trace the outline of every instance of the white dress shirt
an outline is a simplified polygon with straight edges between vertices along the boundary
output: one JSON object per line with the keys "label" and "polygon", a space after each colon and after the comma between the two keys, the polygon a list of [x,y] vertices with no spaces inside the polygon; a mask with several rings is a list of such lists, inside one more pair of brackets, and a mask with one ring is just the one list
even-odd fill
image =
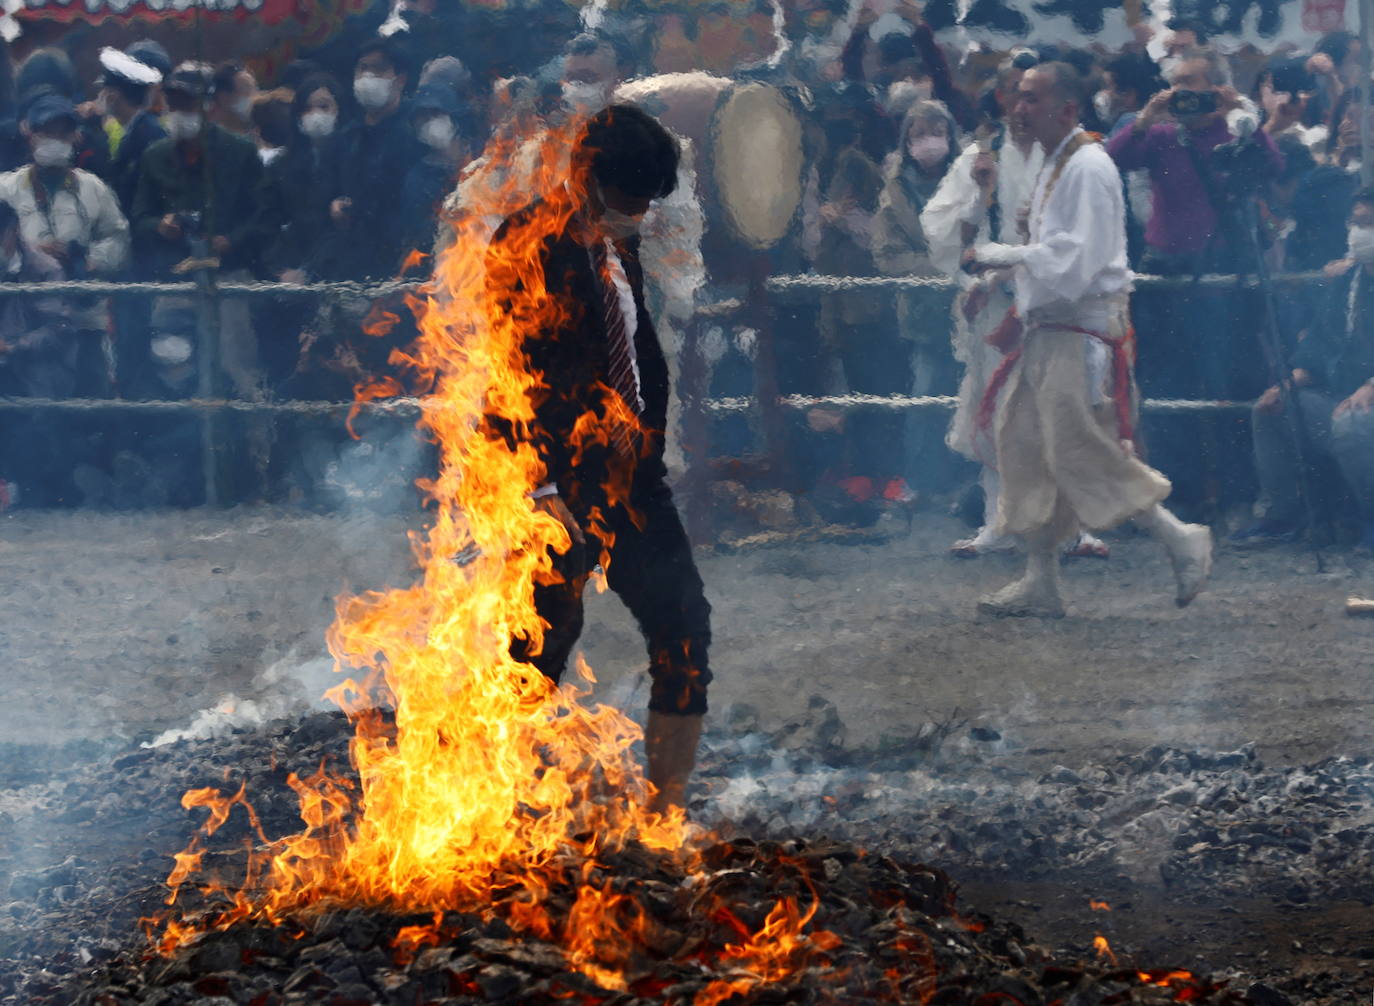
{"label": "white dress shirt", "polygon": [[1099,143],[1083,146],[1070,157],[1050,191],[1046,192],[1063,148],[1083,130],[1076,129],[1045,159],[1029,207],[1030,240],[1026,245],[986,244],[977,247],[977,260],[992,266],[1014,266],[1017,309],[1026,321],[1054,321],[1105,332],[1113,312],[1130,288],[1131,275],[1127,264],[1123,189],[1119,173],[1111,157]]}

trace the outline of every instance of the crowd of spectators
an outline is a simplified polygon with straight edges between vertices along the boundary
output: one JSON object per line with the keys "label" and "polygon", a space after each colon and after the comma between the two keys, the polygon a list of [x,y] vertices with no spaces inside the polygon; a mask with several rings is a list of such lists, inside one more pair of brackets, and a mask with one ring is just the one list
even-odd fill
{"label": "crowd of spectators", "polygon": [[[395,278],[433,245],[439,207],[492,136],[604,107],[619,82],[656,72],[699,69],[783,86],[806,116],[805,194],[794,235],[772,254],[774,269],[846,276],[936,275],[920,213],[965,150],[1000,150],[1020,74],[1043,59],[1067,60],[1083,74],[1086,127],[1101,133],[1125,180],[1132,266],[1140,272],[1188,279],[1205,273],[1316,270],[1361,277],[1374,254],[1351,237],[1373,203],[1358,203],[1360,156],[1359,40],[1343,32],[1326,36],[1309,52],[1222,54],[1199,25],[1177,22],[1119,52],[1048,47],[997,52],[945,48],[909,4],[878,14],[870,5],[834,2],[792,7],[783,19],[764,1],[749,16],[688,26],[677,16],[602,21],[568,41],[536,75],[480,79],[455,55],[434,50],[436,34],[394,31],[364,41],[344,74],[301,59],[267,83],[241,64],[179,61],[151,40],[101,52],[99,76],[82,80],[64,51],[42,48],[0,74],[0,215],[6,281],[184,278],[211,261],[219,279],[302,283]],[[356,384],[385,365],[387,346],[359,334],[372,304],[359,298],[220,299],[213,319],[195,297],[37,295],[0,298],[0,395],[45,398],[178,399],[212,390],[235,397],[348,400]],[[0,504],[136,506],[203,502],[198,419],[16,409],[0,462]],[[781,392],[952,395],[958,382],[948,295],[848,291],[821,295],[814,309],[788,308],[775,316]],[[1266,302],[1254,289],[1181,284],[1133,296],[1139,383],[1145,397],[1248,400],[1274,413],[1260,337]],[[836,504],[823,515],[862,523],[886,503],[953,489],[968,472],[945,448],[939,414],[815,409],[800,418],[789,451],[801,488]],[[1290,498],[1273,499],[1283,439],[1273,423],[1223,412],[1146,418],[1142,447],[1175,483],[1175,503],[1199,513],[1261,494],[1274,516],[1259,534],[1287,533],[1298,519]],[[342,432],[314,421],[223,416],[221,474],[230,497],[314,501],[324,474],[310,443],[336,446]],[[1369,409],[1309,358],[1318,351],[1364,359],[1347,344],[1370,339],[1360,282],[1295,288],[1278,301],[1278,332],[1313,409]],[[1374,522],[1373,486],[1349,451],[1331,451],[1330,422],[1309,437],[1314,452],[1337,454],[1349,490]],[[216,330],[217,360],[198,359],[205,325]],[[730,278],[716,275],[698,295],[703,304]]]}

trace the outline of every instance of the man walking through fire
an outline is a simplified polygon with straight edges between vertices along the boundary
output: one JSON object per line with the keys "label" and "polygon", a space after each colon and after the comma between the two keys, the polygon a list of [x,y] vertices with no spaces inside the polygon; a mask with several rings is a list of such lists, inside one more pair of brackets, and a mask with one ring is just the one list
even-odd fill
{"label": "man walking through fire", "polygon": [[[657,789],[656,809],[683,805],[706,709],[710,607],[667,483],[663,458],[669,387],[667,364],[645,303],[639,255],[639,223],[652,203],[671,194],[677,182],[679,150],[672,136],[648,114],[630,105],[612,105],[588,119],[574,145],[567,190],[577,206],[560,233],[546,241],[541,257],[547,292],[558,301],[558,327],[528,334],[525,346],[532,372],[544,375],[529,436],[545,464],[549,484],[532,489],[538,507],[563,522],[573,542],[569,552],[554,559],[563,581],[535,586],[535,604],[548,625],[540,653],[518,640],[512,650],[556,682],[562,674],[583,625],[582,591],[596,562],[602,563],[608,584],[630,609],[646,638],[652,683],[645,740],[649,779]],[[509,217],[494,236],[489,262],[499,260],[503,246],[540,218],[540,202]],[[584,433],[589,415],[599,419],[590,438]]]}
{"label": "man walking through fire", "polygon": [[1123,190],[1115,164],[1095,139],[1078,125],[1084,101],[1082,76],[1066,63],[1046,63],[1029,70],[1020,82],[1014,114],[1045,151],[1044,164],[1028,207],[1026,245],[984,243],[969,250],[964,258],[970,270],[1011,269],[1016,292],[1015,309],[999,332],[1008,355],[989,387],[983,415],[991,411],[997,464],[1002,480],[996,522],[998,532],[1024,536],[1029,557],[1024,577],[981,601],[980,611],[998,615],[1060,617],[1065,613],[1059,586],[1057,546],[1080,526],[1105,531],[1133,517],[1167,548],[1177,582],[1176,602],[1184,607],[1200,592],[1211,569],[1212,539],[1207,527],[1182,523],[1160,504],[1170,491],[1169,480],[1137,459],[1131,441],[1131,378],[1126,344],[1126,298],[1131,280],[1126,257]]}

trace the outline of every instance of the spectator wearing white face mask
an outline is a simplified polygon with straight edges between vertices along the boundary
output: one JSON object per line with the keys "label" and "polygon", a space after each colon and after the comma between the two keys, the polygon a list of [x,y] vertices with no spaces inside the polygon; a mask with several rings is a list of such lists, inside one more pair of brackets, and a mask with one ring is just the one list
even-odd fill
{"label": "spectator wearing white face mask", "polygon": [[342,195],[342,109],[346,104],[346,94],[340,82],[330,74],[316,73],[303,79],[296,88],[291,111],[293,129],[283,153],[267,168],[265,211],[275,233],[265,252],[266,273],[283,282],[300,283],[344,278],[346,262],[341,246],[350,239],[349,230],[338,225],[331,216],[331,204]]}
{"label": "spectator wearing white face mask", "polygon": [[451,88],[437,83],[419,88],[412,104],[412,121],[425,153],[410,169],[406,176],[401,195],[401,210],[404,226],[404,244],[407,250],[431,252],[436,228],[437,212],[445,196],[453,187],[461,170],[473,154],[473,129],[464,108]]}
{"label": "spectator wearing white face mask", "polygon": [[353,254],[348,270],[351,279],[384,278],[397,274],[405,254],[400,194],[408,170],[425,152],[414,131],[405,99],[412,78],[409,52],[395,39],[374,38],[361,47],[354,66],[353,94],[362,113],[361,120],[350,125],[343,139],[342,163],[342,195],[331,204],[331,214],[336,224],[356,236],[349,244]]}
{"label": "spectator wearing white face mask", "polygon": [[[938,275],[921,222],[921,214],[960,151],[957,126],[942,102],[920,100],[910,107],[902,124],[898,148],[888,157],[884,169],[884,183],[874,220],[873,255],[879,270],[888,275]],[[906,387],[893,389],[899,393],[952,394],[958,383],[957,367],[950,347],[948,306],[943,299],[902,292],[897,297],[897,342],[892,345],[894,381],[900,380]],[[937,478],[935,459],[947,457],[943,446],[944,416],[931,413],[895,414],[889,419],[896,437],[892,447],[902,444],[901,427],[905,423],[909,477]]]}
{"label": "spectator wearing white face mask", "polygon": [[[22,129],[32,151],[32,164],[0,176],[0,200],[12,206],[17,214],[23,260],[46,279],[112,278],[126,267],[129,255],[129,228],[112,190],[92,173],[73,167],[78,125],[75,108],[67,98],[54,94],[37,98],[26,111]],[[7,364],[18,381],[20,394],[45,397],[100,397],[110,394],[111,382],[108,366],[109,311],[105,300],[65,295],[32,299],[34,325],[7,355]],[[100,465],[106,452],[105,430],[81,418],[49,418],[31,433],[44,445],[39,474],[28,476],[38,502],[74,502],[79,499],[72,476],[79,466]]]}
{"label": "spectator wearing white face mask", "polygon": [[[1296,400],[1307,456],[1333,456],[1357,505],[1360,524],[1359,549],[1374,552],[1374,189],[1366,188],[1356,194],[1349,219],[1347,256],[1328,264],[1325,271],[1333,280],[1323,309],[1297,343],[1288,377],[1289,404]],[[1274,385],[1257,400],[1253,414],[1253,445],[1261,489],[1259,521],[1231,536],[1233,543],[1250,546],[1295,540],[1303,530],[1299,461],[1284,397]]]}

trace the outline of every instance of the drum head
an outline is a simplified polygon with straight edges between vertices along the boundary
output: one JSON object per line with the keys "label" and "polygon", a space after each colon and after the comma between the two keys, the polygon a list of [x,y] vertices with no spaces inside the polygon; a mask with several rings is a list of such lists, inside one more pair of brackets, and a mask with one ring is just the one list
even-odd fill
{"label": "drum head", "polygon": [[726,219],[739,238],[756,249],[770,248],[787,234],[802,197],[803,163],[803,131],[801,121],[789,99],[779,89],[758,82],[733,87],[722,99],[713,118],[710,143],[713,179]]}

